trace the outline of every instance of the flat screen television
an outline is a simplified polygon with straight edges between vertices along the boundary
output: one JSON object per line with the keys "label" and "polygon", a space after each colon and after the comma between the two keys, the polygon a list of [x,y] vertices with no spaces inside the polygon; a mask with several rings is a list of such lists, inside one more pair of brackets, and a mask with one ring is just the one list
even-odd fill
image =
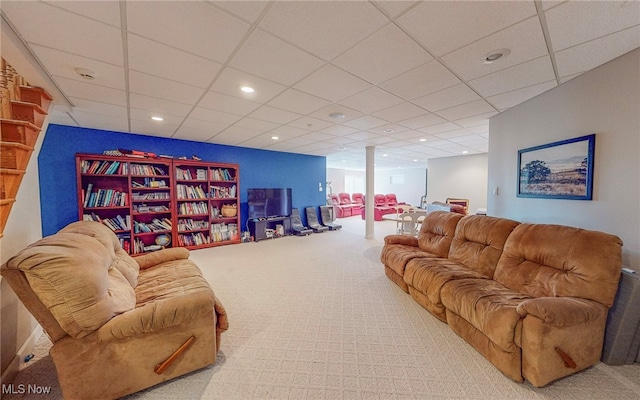
{"label": "flat screen television", "polygon": [[248,218],[251,219],[290,216],[292,212],[292,188],[247,188],[248,200]]}

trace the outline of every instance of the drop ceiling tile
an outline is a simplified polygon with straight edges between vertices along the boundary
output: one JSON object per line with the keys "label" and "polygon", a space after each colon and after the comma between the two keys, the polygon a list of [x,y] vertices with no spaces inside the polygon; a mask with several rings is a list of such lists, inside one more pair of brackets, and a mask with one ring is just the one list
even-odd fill
{"label": "drop ceiling tile", "polygon": [[277,140],[273,139],[271,133],[266,135],[259,135],[242,142],[242,146],[245,146],[255,148],[260,148],[277,143]]}
{"label": "drop ceiling tile", "polygon": [[494,111],[493,111],[487,113],[474,116],[466,118],[458,119],[453,121],[455,124],[465,128],[469,128],[482,125],[489,125],[489,118],[499,113]]}
{"label": "drop ceiling tile", "polygon": [[[190,53],[221,63],[225,63],[251,27],[249,24],[205,2],[192,2],[186,3],[177,1],[165,2],[153,2],[153,9],[151,13],[147,2],[130,1],[126,3],[127,19],[127,27],[129,31]],[[176,21],[185,21],[177,24]]]}
{"label": "drop ceiling tile", "polygon": [[194,104],[202,96],[204,89],[176,82],[146,74],[134,71],[130,71],[129,75],[130,91],[135,93],[186,104]]}
{"label": "drop ceiling tile", "polygon": [[87,100],[92,100],[98,102],[123,106],[126,106],[126,100],[125,91],[88,83],[84,81],[81,81],[60,77],[55,78],[55,80],[58,85],[68,97],[75,97]]}
{"label": "drop ceiling tile", "polygon": [[484,100],[477,100],[472,102],[452,107],[442,110],[438,111],[436,114],[448,120],[453,120],[460,119],[482,114],[485,113],[490,112],[495,109]]}
{"label": "drop ceiling tile", "polygon": [[465,129],[459,129],[451,131],[445,132],[435,134],[437,137],[459,143],[470,140],[474,140],[477,138],[475,134]]}
{"label": "drop ceiling tile", "polygon": [[79,126],[70,116],[65,113],[63,114],[50,115],[48,118],[49,124],[55,124],[69,126]]}
{"label": "drop ceiling tile", "polygon": [[291,122],[301,117],[301,115],[299,114],[283,110],[268,106],[262,106],[255,111],[248,115],[252,116],[251,117],[279,124],[286,124]]}
{"label": "drop ceiling tile", "polygon": [[384,90],[377,87],[372,87],[368,89],[340,101],[340,103],[364,113],[372,113],[401,103],[404,101],[396,96]]}
{"label": "drop ceiling tile", "polygon": [[[233,126],[227,128],[222,132],[218,134],[209,140],[209,142],[230,144],[230,142],[239,143],[262,134],[263,132],[255,130]],[[223,142],[219,142],[220,139]]]}
{"label": "drop ceiling tile", "polygon": [[329,133],[329,134],[337,136],[344,136],[358,131],[358,129],[342,125],[334,125],[329,127],[328,127],[321,130],[321,132]]}
{"label": "drop ceiling tile", "polygon": [[159,126],[155,121],[149,120],[139,120],[131,119],[131,133],[138,134],[147,135],[157,137],[157,136],[166,137],[171,137],[179,126],[165,123]]}
{"label": "drop ceiling tile", "polygon": [[301,81],[294,85],[294,88],[319,97],[334,102],[339,101],[347,97],[362,91],[370,87],[370,84],[363,80],[330,64],[328,64]]}
{"label": "drop ceiling tile", "polygon": [[205,88],[209,86],[220,69],[221,65],[213,61],[187,53],[131,33],[128,37],[128,54],[129,68],[132,70],[191,85],[196,87]]}
{"label": "drop ceiling tile", "polygon": [[397,123],[408,128],[415,129],[421,128],[441,123],[446,122],[445,119],[437,115],[430,113],[417,117],[400,121]]}
{"label": "drop ceiling tile", "polygon": [[277,135],[284,139],[289,139],[298,137],[306,135],[310,133],[310,131],[296,127],[288,125],[284,125],[276,128],[271,132]]}
{"label": "drop ceiling tile", "polygon": [[409,130],[410,129],[403,126],[395,124],[386,124],[384,125],[369,129],[369,131],[382,135],[388,136]]}
{"label": "drop ceiling tile", "polygon": [[200,107],[196,107],[189,115],[189,119],[195,119],[199,120],[224,124],[228,126],[233,124],[241,119],[241,117],[237,115],[213,110]]}
{"label": "drop ceiling tile", "polygon": [[404,140],[415,141],[417,144],[419,141],[419,139],[428,137],[429,135],[426,134],[422,132],[415,130],[409,130],[404,132],[394,133],[390,135],[390,136],[398,140]]}
{"label": "drop ceiling tile", "polygon": [[411,100],[461,83],[460,79],[457,77],[438,61],[434,60],[404,73],[396,77],[381,83],[379,86],[405,99]]}
{"label": "drop ceiling tile", "polygon": [[391,18],[395,18],[402,14],[409,8],[419,3],[419,1],[411,1],[395,0],[390,1],[372,1],[375,5],[383,9]]}
{"label": "drop ceiling tile", "polygon": [[465,84],[460,84],[416,99],[412,102],[423,108],[432,112],[466,103],[480,99],[480,96],[477,94]]}
{"label": "drop ceiling tile", "polygon": [[[120,90],[125,90],[124,71],[123,67],[71,54],[41,46],[33,45],[32,48],[39,60],[46,66],[49,73],[55,77],[61,77],[86,83],[90,82],[93,84]],[[77,68],[85,68],[95,72],[95,80],[89,81],[83,78],[74,70]]]}
{"label": "drop ceiling tile", "polygon": [[278,108],[295,112],[306,115],[331,104],[330,102],[315,96],[293,89],[288,89],[270,101],[268,105]]}
{"label": "drop ceiling tile", "polygon": [[332,60],[381,27],[389,21],[377,9],[367,2],[275,2],[261,21],[259,27],[327,61]]}
{"label": "drop ceiling tile", "polygon": [[126,119],[128,118],[127,109],[125,106],[116,105],[90,100],[73,97],[69,97],[73,104],[72,114],[76,112],[81,112],[105,115]]}
{"label": "drop ceiling tile", "polygon": [[249,129],[263,132],[267,132],[278,127],[279,125],[274,123],[252,118],[246,118],[241,119],[233,124],[234,127],[245,128]]}
{"label": "drop ceiling tile", "polygon": [[375,145],[387,144],[388,143],[393,142],[393,139],[388,137],[382,136],[376,136],[378,137],[373,137],[366,140],[367,143]]}
{"label": "drop ceiling tile", "polygon": [[53,6],[61,8],[84,16],[119,28],[121,26],[120,21],[120,7],[118,2],[96,1],[49,1],[44,1]]}
{"label": "drop ceiling tile", "polygon": [[521,1],[469,2],[430,1],[422,3],[401,16],[397,20],[399,24],[436,56],[441,56],[497,31],[537,14],[534,3]]}
{"label": "drop ceiling tile", "polygon": [[372,113],[373,116],[395,123],[396,122],[413,118],[429,113],[427,111],[411,103],[407,102],[404,102],[397,105]]}
{"label": "drop ceiling tile", "polygon": [[260,107],[260,103],[212,91],[208,91],[198,104],[201,107],[238,115],[247,115],[253,111]]}
{"label": "drop ceiling tile", "polygon": [[[363,113],[347,107],[343,105],[339,104],[332,104],[309,115],[311,116],[325,121],[335,123],[339,123],[343,124],[345,122],[353,119],[358,118],[364,115]],[[345,117],[341,119],[336,119],[329,116],[335,113],[341,113],[345,115]]]}
{"label": "drop ceiling tile", "polygon": [[566,2],[552,9],[548,10],[545,14],[554,52],[558,51],[640,24],[640,1],[590,1],[588,2]]}
{"label": "drop ceiling tile", "polygon": [[319,132],[313,132],[300,136],[297,137],[299,138],[308,140],[311,142],[316,142],[329,140],[334,138],[336,136],[328,134]]}
{"label": "drop ceiling tile", "polygon": [[520,89],[510,92],[508,92],[494,96],[488,97],[487,100],[489,102],[499,109],[502,110],[519,104],[557,86],[557,82],[555,80],[543,83]]}
{"label": "drop ceiling tile", "polygon": [[390,24],[364,40],[334,60],[334,64],[373,84],[377,84],[402,74],[433,59],[430,55],[395,25]]}
{"label": "drop ceiling tile", "polygon": [[354,128],[361,129],[368,129],[387,124],[387,121],[385,121],[370,115],[364,115],[364,116],[347,121],[344,122],[344,125]]}
{"label": "drop ceiling tile", "polygon": [[[462,79],[466,81],[546,55],[548,51],[538,16],[536,16],[491,35],[444,56],[441,60],[458,74]],[[492,63],[486,63],[485,58],[491,53],[500,49],[508,49],[511,53]]]}
{"label": "drop ceiling tile", "polygon": [[[247,100],[261,103],[265,103],[284,91],[287,87],[232,68],[227,67],[223,69],[218,78],[211,88],[214,91]],[[248,85],[255,89],[255,93],[244,93],[240,91],[239,87],[243,85]]]}
{"label": "drop ceiling tile", "polygon": [[318,58],[297,48],[262,30],[256,29],[232,58],[229,65],[235,68],[288,86],[293,84],[322,66],[324,62]]}
{"label": "drop ceiling tile", "polygon": [[304,116],[288,124],[291,126],[296,127],[307,130],[312,131],[318,131],[323,129],[332,127],[334,124],[330,122],[322,120],[308,116]]}
{"label": "drop ceiling tile", "polygon": [[487,97],[511,91],[525,87],[549,81],[555,79],[555,74],[549,56],[545,56],[537,59],[472,80],[468,82],[471,86],[477,90],[482,96]]}
{"label": "drop ceiling tile", "polygon": [[187,119],[178,129],[172,137],[178,139],[190,140],[202,142],[205,142],[226,128],[227,126],[223,124],[219,124],[214,122],[202,121],[194,119]]}
{"label": "drop ceiling tile", "polygon": [[299,146],[298,144],[290,142],[291,141],[275,141],[277,142],[271,144],[264,147],[264,149],[268,150],[277,151],[289,152],[291,150]]}
{"label": "drop ceiling tile", "polygon": [[379,137],[380,135],[366,131],[361,131],[345,136],[349,139],[361,141],[372,139]]}
{"label": "drop ceiling tile", "polygon": [[246,1],[214,1],[214,5],[223,9],[241,19],[250,23],[256,22],[258,18],[269,4],[270,3],[261,0],[253,1],[248,0]]}
{"label": "drop ceiling tile", "polygon": [[585,72],[620,56],[636,48],[640,47],[640,25],[600,38],[557,52],[556,53],[556,62],[559,75],[563,77]]}
{"label": "drop ceiling tile", "polygon": [[166,100],[135,93],[131,93],[130,98],[130,103],[131,107],[143,110],[147,110],[162,115],[186,116],[190,112],[192,107],[189,105]]}
{"label": "drop ceiling tile", "polygon": [[223,132],[208,140],[207,142],[216,144],[234,146],[238,146],[244,141],[249,138],[244,138],[231,133]]}
{"label": "drop ceiling tile", "polygon": [[429,135],[434,135],[450,131],[459,130],[461,127],[451,122],[446,122],[439,124],[430,126],[418,129],[419,132],[425,133]]}
{"label": "drop ceiling tile", "polygon": [[120,29],[64,10],[41,2],[2,1],[2,11],[29,44],[37,44],[69,53],[121,66],[123,65],[122,37]]}
{"label": "drop ceiling tile", "polygon": [[81,127],[88,128],[121,132],[129,132],[129,127],[127,118],[115,118],[111,115],[91,113],[80,111],[73,112],[73,118]]}
{"label": "drop ceiling tile", "polygon": [[488,134],[489,132],[489,124],[488,122],[485,124],[479,125],[467,128],[471,131],[477,134]]}

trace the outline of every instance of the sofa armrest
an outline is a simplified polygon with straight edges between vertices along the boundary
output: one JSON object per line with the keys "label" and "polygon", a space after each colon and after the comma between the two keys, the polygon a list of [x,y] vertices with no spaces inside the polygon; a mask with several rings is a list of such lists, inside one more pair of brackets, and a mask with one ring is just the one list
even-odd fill
{"label": "sofa armrest", "polygon": [[[212,291],[203,290],[197,292],[180,295],[155,301],[116,316],[110,320],[97,330],[98,340],[103,341],[132,337],[136,335],[155,331],[182,324],[196,319],[207,313],[213,313],[216,299]],[[225,314],[225,325],[227,323]]]}
{"label": "sofa armrest", "polygon": [[158,251],[145,254],[134,258],[134,259],[139,265],[141,269],[149,268],[164,262],[185,259],[189,259],[189,252],[186,248],[180,247],[175,247],[163,249]]}
{"label": "sofa armrest", "polygon": [[565,327],[588,322],[599,318],[607,312],[607,308],[603,304],[590,300],[571,297],[542,297],[523,301],[517,306],[516,311],[523,317],[529,314],[538,318],[550,325],[557,327]]}
{"label": "sofa armrest", "polygon": [[389,235],[384,238],[385,244],[396,244],[412,246],[418,247],[418,240],[416,237],[408,235]]}

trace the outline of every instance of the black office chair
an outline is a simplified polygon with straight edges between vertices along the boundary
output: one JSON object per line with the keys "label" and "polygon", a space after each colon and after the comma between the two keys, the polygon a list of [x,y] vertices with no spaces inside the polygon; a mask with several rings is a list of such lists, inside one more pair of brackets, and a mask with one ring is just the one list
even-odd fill
{"label": "black office chair", "polygon": [[314,233],[321,233],[329,230],[330,228],[326,226],[321,225],[318,221],[317,213],[316,212],[315,207],[306,207],[305,209],[308,225],[312,229]]}
{"label": "black office chair", "polygon": [[[338,230],[342,228],[342,225],[333,222],[331,215],[331,210],[327,207],[320,207],[320,223],[331,230]],[[308,219],[309,221],[309,217],[307,217]]]}
{"label": "black office chair", "polygon": [[313,230],[303,225],[298,208],[292,208],[291,221],[291,228],[295,235],[301,236],[305,236],[313,233]]}

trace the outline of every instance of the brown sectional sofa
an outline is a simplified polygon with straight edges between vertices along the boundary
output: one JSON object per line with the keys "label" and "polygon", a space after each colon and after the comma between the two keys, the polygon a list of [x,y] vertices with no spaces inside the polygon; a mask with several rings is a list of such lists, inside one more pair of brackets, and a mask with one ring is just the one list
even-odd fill
{"label": "brown sectional sofa", "polygon": [[387,276],[435,316],[445,322],[508,377],[519,382],[525,379],[539,387],[593,365],[600,359],[608,309],[612,306],[621,272],[622,260],[622,241],[614,235],[559,225],[519,223],[508,219],[477,215],[463,216],[446,212],[433,212],[426,216],[418,238],[396,235],[386,236],[381,256]]}
{"label": "brown sectional sofa", "polygon": [[109,399],[118,398],[206,366],[215,363],[221,334],[229,327],[226,312],[196,264],[189,260],[189,251],[183,248],[170,248],[132,258],[120,246],[119,240],[109,228],[97,222],[80,221],[69,225],[56,234],[41,239],[20,252],[1,267],[0,271],[20,299],[41,325],[53,343],[50,353],[54,363],[64,399]]}

